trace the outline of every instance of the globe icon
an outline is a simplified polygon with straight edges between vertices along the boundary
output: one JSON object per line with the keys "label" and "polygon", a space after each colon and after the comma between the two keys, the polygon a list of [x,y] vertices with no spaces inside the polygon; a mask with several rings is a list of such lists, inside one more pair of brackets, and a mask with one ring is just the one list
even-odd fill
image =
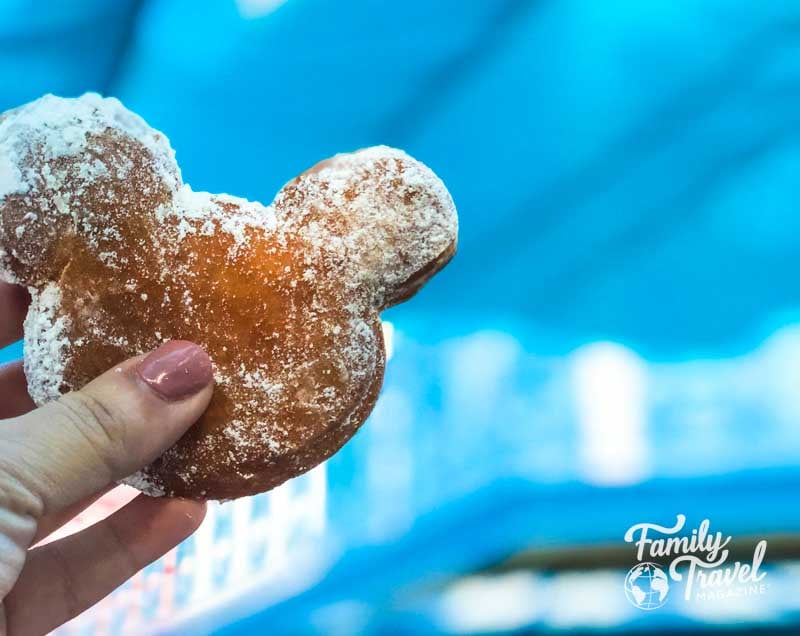
{"label": "globe icon", "polygon": [[646,562],[634,566],[628,573],[625,579],[625,592],[628,599],[635,607],[646,611],[658,609],[666,603],[669,587],[669,581],[667,575],[657,564]]}

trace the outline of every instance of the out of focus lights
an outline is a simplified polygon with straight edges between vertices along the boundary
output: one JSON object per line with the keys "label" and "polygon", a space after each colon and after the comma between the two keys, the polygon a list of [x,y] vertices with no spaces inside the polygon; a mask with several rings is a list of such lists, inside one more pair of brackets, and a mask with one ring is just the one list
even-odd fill
{"label": "out of focus lights", "polygon": [[457,633],[479,633],[497,631],[515,630],[526,626],[538,619],[542,612],[542,605],[539,580],[533,574],[526,572],[516,572],[508,574],[493,576],[478,576],[462,579],[451,586],[442,596],[438,614],[439,621],[443,629]]}
{"label": "out of focus lights", "polygon": [[369,604],[356,600],[342,600],[313,610],[310,614],[309,621],[319,633],[331,636],[347,636],[362,632],[367,626],[374,610]]}
{"label": "out of focus lights", "polygon": [[382,321],[382,327],[385,349],[386,360],[388,361],[393,357],[394,353],[395,329],[393,323],[386,321]]}
{"label": "out of focus lights", "polygon": [[580,471],[588,482],[606,485],[621,485],[639,482],[647,476],[648,452],[645,431],[646,416],[645,397],[645,367],[640,358],[631,350],[621,345],[608,342],[598,342],[586,346],[573,353],[573,376],[579,432]]}
{"label": "out of focus lights", "polygon": [[588,572],[568,572],[551,578],[548,608],[544,622],[550,627],[558,629],[572,629],[586,627],[610,627],[620,624],[628,617],[639,610],[633,608],[625,598],[623,588],[624,575],[612,570],[600,570]]}
{"label": "out of focus lights", "polygon": [[273,12],[288,1],[286,0],[236,0],[240,15],[245,18],[250,19],[255,19],[263,17]]}

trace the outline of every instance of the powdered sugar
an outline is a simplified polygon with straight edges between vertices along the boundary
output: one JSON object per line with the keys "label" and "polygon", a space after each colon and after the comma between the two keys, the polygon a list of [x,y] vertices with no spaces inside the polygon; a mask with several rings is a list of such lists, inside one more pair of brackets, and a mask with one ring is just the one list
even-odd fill
{"label": "powdered sugar", "polygon": [[209,193],[193,191],[190,186],[184,184],[177,192],[172,202],[156,210],[156,218],[162,222],[172,218],[177,224],[177,239],[182,240],[193,233],[208,237],[218,231],[225,232],[234,239],[230,252],[231,257],[249,241],[251,230],[260,233],[269,233],[274,231],[277,225],[273,206],[264,206],[259,203],[228,195],[213,195]]}
{"label": "powdered sugar", "polygon": [[28,382],[30,394],[35,403],[40,405],[59,397],[67,360],[65,354],[69,344],[65,333],[70,321],[61,311],[61,292],[58,284],[50,283],[41,290],[31,289],[31,305],[24,324],[25,371]]}
{"label": "powdered sugar", "polygon": [[[179,178],[174,161],[174,152],[164,136],[151,128],[138,116],[129,111],[115,98],[104,98],[94,93],[88,93],[77,99],[68,99],[47,95],[10,113],[0,121],[0,156],[4,156],[10,164],[18,167],[25,164],[24,156],[34,143],[46,159],[78,155],[84,152],[90,142],[90,135],[98,135],[111,128],[124,132],[144,145],[155,156],[163,159],[164,176],[177,187]],[[87,162],[82,166],[83,178],[88,179],[108,169],[98,160]],[[33,173],[17,175],[17,180],[24,176],[24,183],[31,183]],[[51,182],[50,186],[54,189],[57,184]],[[0,197],[5,191],[0,187]]]}
{"label": "powdered sugar", "polygon": [[273,394],[280,392],[284,389],[284,384],[274,382],[270,379],[270,375],[266,365],[260,365],[250,372],[242,363],[238,371],[238,375],[244,387],[251,389],[256,389],[260,392],[266,395]]}
{"label": "powdered sugar", "polygon": [[28,190],[29,186],[22,178],[21,172],[16,164],[11,161],[9,157],[0,155],[0,199],[4,198],[9,195],[24,193]]}
{"label": "powdered sugar", "polygon": [[163,487],[157,484],[152,477],[146,471],[141,470],[127,477],[119,482],[136,488],[145,494],[152,497],[161,497],[167,494]]}
{"label": "powdered sugar", "polygon": [[[203,345],[212,356],[216,386],[210,409],[197,426],[204,432],[183,438],[156,463],[125,480],[151,495],[176,494],[227,498],[266,489],[308,469],[331,454],[352,435],[371,409],[384,365],[379,310],[410,295],[453,254],[458,224],[453,202],[440,180],[426,167],[400,151],[382,146],[336,157],[287,184],[269,207],[232,196],[196,192],[182,182],[168,141],[115,101],[89,94],[75,101],[48,97],[0,118],[0,156],[8,156],[12,167],[2,182],[15,189],[19,178],[27,188],[21,197],[0,199],[0,275],[33,286],[34,302],[26,328],[26,367],[33,396],[39,403],[81,386],[102,370],[172,339],[188,339]],[[109,357],[98,370],[97,351]]]}
{"label": "powdered sugar", "polygon": [[16,276],[12,271],[10,254],[0,246],[0,281],[1,281],[13,284],[18,284],[19,282]]}
{"label": "powdered sugar", "polygon": [[[338,155],[324,162],[321,169],[308,172],[297,179],[289,189],[284,189],[276,199],[279,223],[296,226],[315,251],[325,251],[343,256],[347,262],[344,284],[354,289],[364,284],[371,285],[382,303],[390,304],[393,291],[426,265],[454,247],[458,231],[458,219],[452,198],[441,180],[427,167],[400,150],[383,146],[378,146],[351,153]],[[307,217],[323,207],[329,215],[338,215],[342,209],[348,210],[349,231],[341,232],[341,219],[335,218],[333,224],[325,217],[308,222]],[[302,191],[304,195],[299,211],[295,191]]]}

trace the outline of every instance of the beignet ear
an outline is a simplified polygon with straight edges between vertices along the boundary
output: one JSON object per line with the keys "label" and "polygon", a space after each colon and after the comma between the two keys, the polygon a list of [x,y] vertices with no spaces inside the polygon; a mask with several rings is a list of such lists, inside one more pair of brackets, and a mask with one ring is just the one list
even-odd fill
{"label": "beignet ear", "polygon": [[443,183],[429,168],[397,149],[380,146],[347,154],[341,154],[318,164],[285,186],[275,201],[278,222],[307,238],[311,249],[322,249],[338,255],[344,283],[362,296],[365,287],[377,310],[407,299],[455,254],[458,221],[454,203]]}
{"label": "beignet ear", "polygon": [[99,258],[110,258],[129,237],[147,233],[147,225],[155,223],[152,210],[169,203],[180,184],[180,173],[166,138],[150,129],[139,117],[126,110],[116,99],[89,94],[78,100],[48,96],[6,114],[0,120],[0,245],[5,246],[0,256],[0,274],[13,282],[38,288],[58,279],[75,251],[91,251]]}

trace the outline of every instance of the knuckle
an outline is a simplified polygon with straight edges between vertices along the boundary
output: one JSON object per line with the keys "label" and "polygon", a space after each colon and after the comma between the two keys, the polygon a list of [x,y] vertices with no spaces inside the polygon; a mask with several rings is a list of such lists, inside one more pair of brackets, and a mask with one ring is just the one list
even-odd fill
{"label": "knuckle", "polygon": [[124,452],[124,427],[115,415],[103,402],[84,392],[75,392],[63,396],[59,401],[61,416],[71,427],[79,433],[90,448],[103,462],[109,469],[114,470],[116,462],[114,458],[122,456]]}
{"label": "knuckle", "polygon": [[9,461],[4,448],[0,448],[0,509],[22,518],[38,519],[45,513],[43,498],[37,494],[36,489],[31,487],[31,479],[24,466],[22,468],[15,466],[13,462]]}

